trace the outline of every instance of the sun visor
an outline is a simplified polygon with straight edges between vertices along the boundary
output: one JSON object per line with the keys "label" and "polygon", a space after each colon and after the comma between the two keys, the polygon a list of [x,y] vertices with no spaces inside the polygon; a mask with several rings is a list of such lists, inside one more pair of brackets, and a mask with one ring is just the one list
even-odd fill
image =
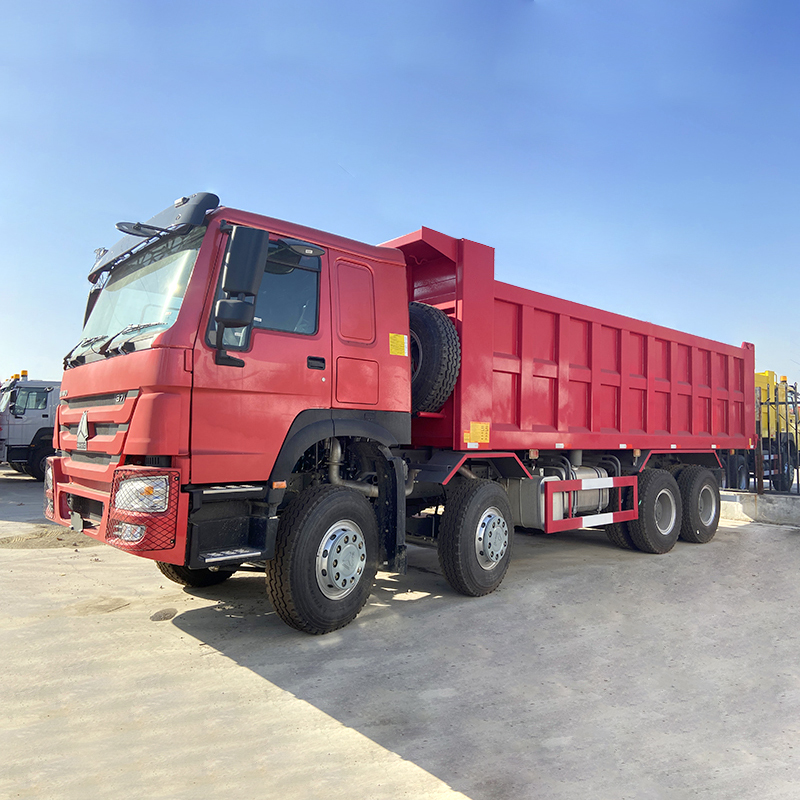
{"label": "sun visor", "polygon": [[[173,231],[181,229],[187,230],[202,224],[208,211],[219,207],[219,198],[215,194],[203,192],[180,198],[171,206],[143,223],[142,227]],[[88,276],[90,282],[95,283],[102,272],[109,269],[115,261],[159,234],[155,233],[150,237],[145,236],[127,235],[118,241],[112,248],[101,255]]]}

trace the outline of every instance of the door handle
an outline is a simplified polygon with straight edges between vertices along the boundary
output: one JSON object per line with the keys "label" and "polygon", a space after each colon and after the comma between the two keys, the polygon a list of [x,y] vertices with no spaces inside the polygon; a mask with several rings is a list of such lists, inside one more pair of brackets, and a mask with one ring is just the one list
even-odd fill
{"label": "door handle", "polygon": [[307,366],[309,369],[324,370],[326,365],[325,359],[321,357],[308,356],[307,361]]}

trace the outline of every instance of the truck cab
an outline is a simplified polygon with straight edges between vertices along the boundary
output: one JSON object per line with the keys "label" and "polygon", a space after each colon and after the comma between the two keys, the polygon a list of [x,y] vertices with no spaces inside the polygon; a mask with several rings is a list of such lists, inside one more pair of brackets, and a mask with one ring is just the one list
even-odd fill
{"label": "truck cab", "polygon": [[53,428],[59,401],[59,383],[29,379],[24,371],[3,384],[0,394],[0,461],[7,462],[15,470],[27,473],[39,481],[43,480],[46,459],[53,454]]}

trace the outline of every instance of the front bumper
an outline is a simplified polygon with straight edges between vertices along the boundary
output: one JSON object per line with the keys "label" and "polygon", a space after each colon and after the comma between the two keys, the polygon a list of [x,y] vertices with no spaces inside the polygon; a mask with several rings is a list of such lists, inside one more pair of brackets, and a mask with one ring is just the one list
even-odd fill
{"label": "front bumper", "polygon": [[[61,457],[51,457],[48,462],[45,478],[45,516],[57,523],[83,533],[97,540],[144,557],[173,564],[185,564],[189,496],[181,491],[180,470],[128,465],[114,468],[110,483],[83,480],[67,473],[65,463],[68,459]],[[128,510],[117,507],[117,499],[133,477],[146,481],[159,478],[166,478],[167,493],[163,511]]]}

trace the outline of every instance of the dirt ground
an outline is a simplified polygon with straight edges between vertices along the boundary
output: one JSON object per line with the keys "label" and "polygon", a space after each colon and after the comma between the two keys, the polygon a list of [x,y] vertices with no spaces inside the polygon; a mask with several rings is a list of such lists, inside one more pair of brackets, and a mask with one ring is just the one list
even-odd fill
{"label": "dirt ground", "polygon": [[281,624],[265,599],[262,574],[239,573],[220,587],[189,591],[169,582],[149,562],[41,522],[41,486],[0,473],[0,648],[3,655],[3,720],[0,724],[0,798],[194,798],[198,797],[337,798],[607,799],[795,800],[800,794],[800,624],[797,617],[800,531],[793,527],[726,521],[711,544],[679,544],[666,556],[651,556],[613,548],[599,531],[547,536],[518,532],[510,572],[498,592],[481,599],[455,595],[441,577],[434,550],[414,547],[407,576],[380,574],[367,608],[351,626],[327,636],[310,638]]}

